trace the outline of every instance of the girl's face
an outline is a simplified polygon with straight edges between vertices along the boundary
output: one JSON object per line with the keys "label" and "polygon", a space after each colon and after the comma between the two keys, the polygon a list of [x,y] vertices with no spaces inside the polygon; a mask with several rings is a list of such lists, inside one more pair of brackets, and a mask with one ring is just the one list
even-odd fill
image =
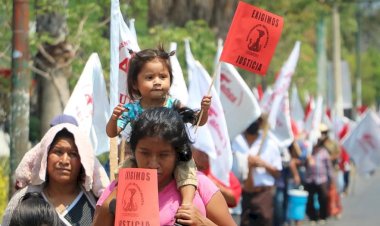
{"label": "girl's face", "polygon": [[53,145],[51,146],[48,154],[47,165],[47,173],[49,176],[49,183],[67,184],[68,183],[77,183],[80,172],[81,167],[81,163],[79,154],[76,146],[73,139],[65,137],[62,137],[57,139]]}
{"label": "girl's face", "polygon": [[170,87],[170,75],[168,69],[163,62],[162,62],[157,58],[145,63],[137,77],[137,88],[141,95],[143,99],[149,100],[160,100],[165,99],[169,91]]}
{"label": "girl's face", "polygon": [[175,150],[172,145],[161,138],[157,137],[144,137],[138,141],[135,152],[135,156],[138,168],[156,169],[158,177],[158,188],[160,192],[173,178],[173,174],[176,164],[177,159],[177,155]]}

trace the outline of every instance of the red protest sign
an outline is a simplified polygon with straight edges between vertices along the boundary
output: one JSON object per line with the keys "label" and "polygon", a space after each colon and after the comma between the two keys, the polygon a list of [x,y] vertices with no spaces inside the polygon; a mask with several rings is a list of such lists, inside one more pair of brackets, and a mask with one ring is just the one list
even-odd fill
{"label": "red protest sign", "polygon": [[221,56],[220,60],[234,65],[261,75],[265,75],[278,42],[280,38],[283,26],[283,18],[279,16],[243,2],[239,2],[238,6],[232,21]]}
{"label": "red protest sign", "polygon": [[132,168],[123,168],[119,170],[118,187],[116,202],[115,226],[126,225],[156,226],[160,225],[159,216],[159,212],[157,176],[157,171],[152,169]]}

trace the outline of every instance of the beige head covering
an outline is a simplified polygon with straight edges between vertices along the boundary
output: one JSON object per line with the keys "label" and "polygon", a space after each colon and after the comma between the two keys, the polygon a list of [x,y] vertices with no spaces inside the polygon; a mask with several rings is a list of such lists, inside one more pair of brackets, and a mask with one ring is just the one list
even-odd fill
{"label": "beige head covering", "polygon": [[321,124],[320,122],[319,127],[320,132],[328,132],[329,130],[328,126],[326,124],[322,123]]}
{"label": "beige head covering", "polygon": [[95,158],[94,152],[90,142],[87,136],[76,126],[69,123],[63,123],[50,128],[43,137],[37,150],[38,154],[33,163],[31,179],[31,184],[36,185],[42,184],[46,180],[47,158],[49,149],[51,144],[57,133],[65,129],[69,131],[74,137],[75,143],[77,147],[79,155],[80,155],[81,163],[85,171],[85,179],[82,185],[86,191],[90,191],[92,189],[93,183],[94,164]]}

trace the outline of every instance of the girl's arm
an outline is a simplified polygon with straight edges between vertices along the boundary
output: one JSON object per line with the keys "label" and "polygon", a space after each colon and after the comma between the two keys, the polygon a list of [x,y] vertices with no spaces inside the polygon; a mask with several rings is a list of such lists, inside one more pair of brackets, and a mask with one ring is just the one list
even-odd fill
{"label": "girl's arm", "polygon": [[117,126],[117,121],[122,114],[126,109],[123,105],[123,104],[120,103],[115,107],[111,116],[106,126],[106,132],[109,137],[115,137],[120,133],[122,129],[121,128]]}

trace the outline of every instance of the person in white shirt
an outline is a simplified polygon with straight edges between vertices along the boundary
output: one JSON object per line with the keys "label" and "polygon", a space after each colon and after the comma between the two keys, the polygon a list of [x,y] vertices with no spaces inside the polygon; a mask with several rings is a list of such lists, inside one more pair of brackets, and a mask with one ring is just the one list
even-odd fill
{"label": "person in white shirt", "polygon": [[243,177],[247,178],[243,182],[241,226],[255,225],[272,226],[273,216],[273,191],[275,180],[278,176],[279,178],[282,165],[279,147],[267,132],[265,118],[262,116],[248,127],[243,134],[239,135],[235,140],[233,146],[238,146],[241,152],[244,152],[247,156],[247,163],[245,164],[248,168],[248,175]]}

